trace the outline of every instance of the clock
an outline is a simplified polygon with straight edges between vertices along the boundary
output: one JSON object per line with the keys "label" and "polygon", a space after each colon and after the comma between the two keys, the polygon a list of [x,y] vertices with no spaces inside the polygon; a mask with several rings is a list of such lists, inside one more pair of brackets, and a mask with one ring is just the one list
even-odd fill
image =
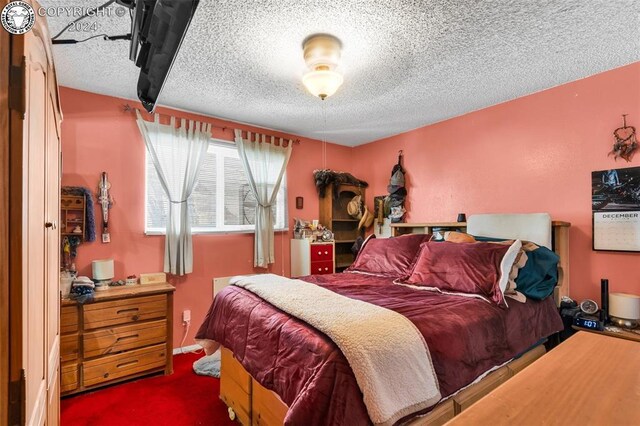
{"label": "clock", "polygon": [[580,303],[580,310],[584,313],[589,315],[593,315],[597,313],[599,308],[597,303],[594,301],[590,299],[586,299]]}
{"label": "clock", "polygon": [[594,317],[583,317],[579,316],[574,319],[574,325],[582,328],[601,331],[605,329],[603,323]]}

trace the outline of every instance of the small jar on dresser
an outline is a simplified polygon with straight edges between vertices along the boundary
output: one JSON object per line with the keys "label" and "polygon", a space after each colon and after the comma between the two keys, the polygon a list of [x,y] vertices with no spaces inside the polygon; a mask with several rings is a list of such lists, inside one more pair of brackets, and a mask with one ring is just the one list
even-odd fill
{"label": "small jar on dresser", "polygon": [[335,273],[334,242],[311,242],[307,239],[291,239],[291,277],[297,277],[311,275],[331,274]]}
{"label": "small jar on dresser", "polygon": [[102,292],[96,292],[92,303],[80,304],[71,300],[62,300],[61,315],[61,395],[65,396],[153,373],[162,372],[167,375],[173,373],[172,356],[172,337],[173,297],[174,287],[166,283],[114,287]]}

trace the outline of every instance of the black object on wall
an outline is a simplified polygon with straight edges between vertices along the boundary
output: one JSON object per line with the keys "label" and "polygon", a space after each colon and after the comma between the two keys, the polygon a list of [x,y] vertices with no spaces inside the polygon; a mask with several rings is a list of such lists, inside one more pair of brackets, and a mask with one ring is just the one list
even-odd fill
{"label": "black object on wall", "polygon": [[608,311],[609,289],[609,284],[608,279],[601,279],[601,308],[600,319],[605,325],[609,319]]}

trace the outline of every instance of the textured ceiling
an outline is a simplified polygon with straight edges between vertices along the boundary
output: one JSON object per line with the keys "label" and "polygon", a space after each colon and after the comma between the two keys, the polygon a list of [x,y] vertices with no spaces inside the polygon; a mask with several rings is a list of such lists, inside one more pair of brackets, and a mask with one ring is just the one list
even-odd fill
{"label": "textured ceiling", "polygon": [[[455,0],[225,0],[218,1],[202,0],[160,99],[159,104],[354,146],[462,114],[640,60],[640,1],[630,0]],[[136,99],[137,68],[128,60],[128,42],[107,42],[97,39],[82,44],[53,47],[61,85],[92,92]],[[306,92],[300,81],[304,68],[300,42],[314,32],[329,32],[344,41],[342,67],[346,82],[337,94],[323,103]],[[88,19],[101,27],[98,33],[119,34],[129,32],[129,16],[118,18],[114,16]],[[43,6],[99,5],[103,0],[42,0]],[[73,19],[63,14],[48,18],[53,35]],[[97,32],[64,34],[69,37],[92,36]],[[323,107],[326,112],[326,128],[323,119]]]}

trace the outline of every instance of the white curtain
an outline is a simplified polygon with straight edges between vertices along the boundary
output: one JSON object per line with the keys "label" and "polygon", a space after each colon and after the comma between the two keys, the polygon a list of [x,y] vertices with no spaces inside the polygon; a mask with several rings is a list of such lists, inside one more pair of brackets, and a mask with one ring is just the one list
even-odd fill
{"label": "white curtain", "polygon": [[183,275],[193,272],[193,255],[191,226],[189,216],[188,200],[196,184],[199,173],[208,148],[211,135],[211,125],[191,120],[180,119],[180,127],[176,127],[176,118],[171,116],[169,125],[160,124],[158,114],[156,114],[154,122],[148,122],[143,119],[138,111],[136,111],[138,125],[162,186],[170,202],[166,227],[164,271],[176,275]]}
{"label": "white curtain", "polygon": [[254,248],[254,266],[265,268],[270,264],[275,262],[274,247],[274,220],[272,207],[276,202],[277,194],[291,154],[293,142],[289,140],[286,147],[283,146],[285,141],[279,137],[279,146],[276,145],[276,138],[271,136],[268,143],[265,135],[248,133],[245,140],[242,136],[242,131],[235,129],[235,139],[242,164],[252,191],[256,199],[255,233]]}

